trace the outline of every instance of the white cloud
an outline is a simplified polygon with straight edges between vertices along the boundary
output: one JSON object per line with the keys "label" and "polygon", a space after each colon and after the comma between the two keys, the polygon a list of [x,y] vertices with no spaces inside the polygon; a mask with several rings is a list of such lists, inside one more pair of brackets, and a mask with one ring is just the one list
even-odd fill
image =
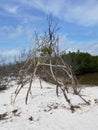
{"label": "white cloud", "polygon": [[[83,52],[87,52],[93,55],[98,55],[98,43],[96,43],[92,41],[92,43],[88,43],[84,42],[84,43],[79,42],[81,43],[77,42],[79,43],[74,42],[72,43],[68,43],[69,45],[68,44],[68,49],[66,50],[75,51],[79,50]],[[97,44],[97,45],[96,46],[96,44]]]}
{"label": "white cloud", "polygon": [[20,51],[18,50],[13,49],[9,50],[4,50],[1,52],[0,53],[0,58],[1,64],[4,63],[15,62],[13,61],[17,60],[18,56],[19,58]]}
{"label": "white cloud", "polygon": [[[33,31],[36,30],[34,27],[32,31],[32,29],[29,25],[29,23],[34,22],[34,20],[36,20],[40,21],[40,18],[38,18],[42,16],[35,16],[28,12],[22,11],[27,7],[31,9],[35,8],[39,10],[40,11],[42,11],[47,14],[48,13],[50,12],[51,13],[55,16],[65,21],[77,24],[84,26],[92,26],[98,24],[98,14],[97,16],[98,8],[98,1],[96,0],[80,0],[76,1],[72,0],[21,0],[17,2],[17,0],[14,0],[15,1],[19,4],[17,6],[13,1],[13,0],[8,0],[11,1],[9,4],[7,1],[7,5],[4,5],[5,10],[10,13],[14,15],[12,16],[17,16],[17,18],[20,18],[21,16],[22,21],[19,25],[15,27],[11,26],[5,26],[0,28],[0,35],[6,36],[11,39],[20,38],[18,37],[22,36],[22,38],[26,36],[29,42],[32,38]],[[83,43],[75,41],[71,41],[68,39],[67,38],[67,34],[66,36],[62,36],[60,44],[61,48],[62,49],[66,49],[75,51],[79,49],[82,51],[87,51],[95,55],[96,54],[98,54],[98,45],[95,41],[91,41],[90,44],[85,42]],[[93,29],[92,31],[83,32],[85,36],[87,36],[93,33]],[[12,1],[13,3],[13,7],[11,4]],[[17,12],[19,11],[20,13]]]}
{"label": "white cloud", "polygon": [[93,41],[93,40],[89,42],[90,41],[86,42],[86,41],[81,42],[77,41],[73,41],[69,40],[67,34],[66,35],[62,35],[60,38],[59,43],[59,49],[63,51],[66,50],[66,52],[72,51],[77,52],[75,51],[79,50],[83,52],[87,52],[93,55],[98,55],[98,42]]}
{"label": "white cloud", "polygon": [[18,8],[19,7],[15,5],[11,6],[11,5],[6,4],[2,6],[3,8],[3,10],[4,8],[6,12],[7,10],[8,13],[17,14]]}
{"label": "white cloud", "polygon": [[21,34],[22,36],[23,31],[23,27],[20,25],[16,26],[18,27],[6,26],[4,26],[0,28],[0,34],[1,36],[5,36],[11,39],[14,39],[20,36]]}
{"label": "white cloud", "polygon": [[72,2],[72,0],[53,0],[55,1],[51,0],[36,0],[38,1],[33,0],[27,1],[29,0],[22,0],[22,3],[24,3],[28,5],[29,6],[31,6],[43,11],[46,13],[50,12],[54,15],[66,21],[79,24],[85,26],[90,26],[98,24],[98,14],[97,16],[98,8],[98,1],[96,0],[89,0],[81,1],[79,4],[79,1],[76,1]]}
{"label": "white cloud", "polygon": [[77,23],[81,25],[87,26],[94,25],[98,23],[98,14],[97,16],[98,8],[98,2],[94,0],[93,1],[91,0],[88,1],[88,0],[85,1],[87,2],[83,3],[82,3],[78,5],[78,4],[73,5],[75,4],[70,4],[68,5],[66,11],[65,9],[65,13],[64,17],[66,21],[67,19],[68,21]]}
{"label": "white cloud", "polygon": [[13,57],[19,55],[20,51],[18,50],[13,49],[9,50],[3,50],[3,52],[0,52],[0,56],[7,57]]}
{"label": "white cloud", "polygon": [[89,53],[93,54],[94,55],[98,55],[98,42],[93,42],[95,43],[90,43],[87,48]]}
{"label": "white cloud", "polygon": [[[58,13],[56,10],[55,14],[62,19],[66,20],[66,21],[79,24],[85,26],[89,26],[94,25],[98,23],[98,14],[97,16],[98,8],[98,2],[90,0],[89,1],[85,0],[87,1],[84,3],[82,2],[81,4],[77,4],[69,3],[65,2],[64,5],[58,6],[58,11],[59,9]],[[52,7],[52,11],[53,13],[53,9]]]}
{"label": "white cloud", "polygon": [[[26,11],[25,13],[24,11],[22,15],[21,12],[20,13],[20,14],[17,12],[21,11],[21,9],[28,7],[29,9],[29,7],[33,9],[34,8],[39,9],[37,10],[42,11],[47,14],[48,13],[50,12],[51,13],[57,17],[68,22],[74,23],[85,26],[92,26],[98,24],[98,14],[97,16],[98,8],[98,1],[96,0],[80,0],[76,1],[70,0],[22,0],[18,1],[14,0],[15,1],[13,2],[13,0],[9,0],[10,2],[10,3],[6,2],[7,4],[1,6],[8,12],[14,14],[18,14],[19,17],[20,15],[21,14],[22,16],[26,17],[25,16],[27,17]],[[17,2],[18,4],[16,5],[14,2]],[[31,16],[31,12],[30,14],[27,15],[30,16]],[[12,6],[11,4],[12,2],[13,4]]]}

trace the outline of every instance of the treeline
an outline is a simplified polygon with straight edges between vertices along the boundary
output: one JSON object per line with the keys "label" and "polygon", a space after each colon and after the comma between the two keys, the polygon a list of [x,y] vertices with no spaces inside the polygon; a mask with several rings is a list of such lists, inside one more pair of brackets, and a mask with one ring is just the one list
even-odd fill
{"label": "treeline", "polygon": [[[92,56],[91,54],[78,51],[76,52],[63,53],[62,55],[61,55],[65,62],[70,65],[75,73],[75,74],[79,75],[89,73],[98,72],[98,56]],[[25,62],[26,57],[27,57],[25,53],[25,57],[23,61],[22,59],[24,58],[18,58],[18,61],[14,61],[13,63],[5,64],[1,64],[0,67],[0,78],[6,76],[13,76],[17,77],[19,73],[19,71]],[[56,58],[53,58],[53,64],[55,64],[55,62]]]}
{"label": "treeline", "polygon": [[88,53],[80,52],[79,50],[76,52],[70,52],[66,54],[66,53],[62,55],[63,59],[70,65],[71,65],[76,75],[77,74],[78,75],[88,73],[98,72],[98,56],[92,56],[92,55]]}

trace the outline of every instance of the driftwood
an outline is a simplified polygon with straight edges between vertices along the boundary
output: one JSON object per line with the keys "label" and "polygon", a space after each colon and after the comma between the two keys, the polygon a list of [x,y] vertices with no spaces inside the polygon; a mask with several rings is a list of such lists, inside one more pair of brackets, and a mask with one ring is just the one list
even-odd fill
{"label": "driftwood", "polygon": [[[73,90],[73,94],[77,94],[86,104],[90,105],[90,103],[84,99],[80,93],[81,92],[77,90],[78,81],[72,70],[71,66],[66,63],[60,54],[62,53],[60,51],[59,53],[58,44],[58,40],[59,40],[58,36],[55,36],[55,32],[59,29],[55,26],[54,26],[52,21],[50,17],[48,20],[48,33],[44,33],[46,34],[42,37],[38,37],[37,33],[36,35],[35,42],[35,48],[33,49],[31,54],[27,59],[24,65],[19,72],[19,78],[20,76],[19,84],[15,92],[15,99],[19,93],[26,83],[29,83],[25,101],[27,105],[27,103],[29,94],[31,93],[32,84],[33,80],[36,76],[39,77],[40,81],[41,89],[42,87],[41,80],[45,80],[46,82],[50,82],[56,85],[56,92],[57,96],[59,96],[58,92],[58,88],[60,88],[64,96],[64,97],[68,103],[72,112],[73,112],[75,108],[68,97],[69,87],[69,85],[71,85]],[[25,76],[29,74],[29,77]]]}
{"label": "driftwood", "polygon": [[[71,68],[67,65],[66,64],[62,65],[58,65],[52,64],[51,60],[50,59],[50,63],[45,63],[42,59],[44,58],[40,57],[37,60],[35,65],[31,65],[34,67],[30,77],[28,78],[24,77],[24,73],[28,71],[26,70],[21,70],[19,74],[20,78],[19,86],[17,88],[15,92],[15,99],[16,97],[19,93],[26,83],[29,83],[28,90],[27,92],[25,101],[27,105],[27,103],[29,94],[31,93],[32,83],[34,78],[37,76],[39,77],[40,81],[41,88],[42,88],[41,81],[41,80],[45,80],[46,82],[50,82],[56,85],[56,93],[58,97],[58,88],[60,88],[62,90],[64,97],[68,103],[72,111],[74,111],[74,107],[70,101],[70,99],[68,99],[68,95],[67,97],[69,91],[67,90],[69,90],[68,86],[71,85],[73,90],[73,93],[79,95],[80,98],[89,105],[90,105],[88,101],[85,100],[77,89],[78,82],[75,76],[76,75],[73,75]],[[63,71],[65,75],[62,74],[62,78],[60,74],[60,78],[58,73],[57,75],[56,72],[54,68],[55,68],[59,71]],[[44,72],[44,76],[42,72],[42,70]],[[60,58],[61,60],[61,57]]]}

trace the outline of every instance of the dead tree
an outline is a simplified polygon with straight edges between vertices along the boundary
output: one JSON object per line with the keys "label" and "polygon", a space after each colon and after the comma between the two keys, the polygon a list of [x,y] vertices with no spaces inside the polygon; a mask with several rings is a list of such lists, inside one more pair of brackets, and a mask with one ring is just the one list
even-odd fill
{"label": "dead tree", "polygon": [[[31,54],[27,59],[24,65],[21,69],[19,73],[20,81],[18,86],[15,92],[15,99],[19,93],[26,83],[29,83],[25,101],[27,105],[27,103],[29,94],[31,93],[32,84],[33,80],[36,76],[40,78],[41,81],[42,79],[48,82],[50,82],[56,85],[56,91],[58,97],[58,88],[60,88],[61,89],[64,96],[64,97],[68,103],[72,112],[73,112],[75,107],[73,105],[68,97],[69,87],[69,85],[71,85],[73,90],[73,93],[79,95],[79,97],[89,105],[89,102],[87,101],[81,96],[80,91],[77,90],[77,88],[78,82],[76,77],[73,73],[72,69],[63,59],[60,54],[58,46],[59,38],[60,37],[56,36],[56,32],[57,32],[59,28],[54,23],[51,16],[49,16],[48,19],[48,30],[44,35],[39,37],[35,32],[36,39],[35,37],[35,48],[33,49]],[[25,74],[29,74],[27,73],[30,72],[30,75],[27,79],[25,75]],[[32,72],[29,71],[33,70],[32,71]]]}

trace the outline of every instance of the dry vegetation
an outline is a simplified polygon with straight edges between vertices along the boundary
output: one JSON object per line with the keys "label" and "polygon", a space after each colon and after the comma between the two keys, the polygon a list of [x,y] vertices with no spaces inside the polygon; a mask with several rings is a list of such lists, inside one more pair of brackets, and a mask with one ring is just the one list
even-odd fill
{"label": "dry vegetation", "polygon": [[[64,97],[68,103],[72,112],[74,111],[76,106],[73,106],[73,105],[68,97],[69,89],[69,85],[72,86],[73,94],[75,94],[79,96],[87,105],[90,105],[90,103],[84,99],[77,88],[78,83],[77,79],[72,70],[71,66],[66,63],[62,58],[60,54],[63,52],[59,52],[58,44],[59,42],[59,38],[56,34],[59,28],[57,26],[54,22],[51,16],[49,16],[48,19],[48,28],[47,32],[45,32],[44,36],[38,36],[36,32],[35,35],[36,35],[35,42],[35,48],[33,49],[31,54],[27,59],[25,63],[19,72],[19,84],[15,92],[15,97],[14,102],[21,89],[26,85],[24,84],[29,83],[25,101],[27,104],[29,94],[31,93],[32,84],[33,80],[36,76],[39,77],[40,81],[41,89],[42,87],[41,81],[42,79],[48,82],[50,82],[56,85],[56,93],[58,97],[58,88],[60,88],[64,96]],[[31,76],[26,76],[29,74]]]}

